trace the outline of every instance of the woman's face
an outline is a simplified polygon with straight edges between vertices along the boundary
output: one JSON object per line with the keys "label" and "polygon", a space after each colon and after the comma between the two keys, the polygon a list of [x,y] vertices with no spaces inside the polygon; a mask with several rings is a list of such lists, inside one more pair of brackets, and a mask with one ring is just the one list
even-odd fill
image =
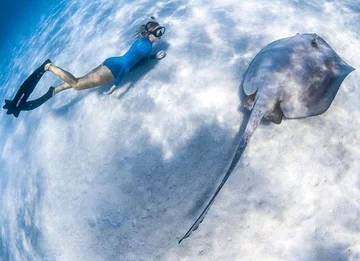
{"label": "woman's face", "polygon": [[[151,42],[155,42],[160,40],[161,39],[161,35],[165,32],[165,28],[160,26],[160,25],[155,26],[157,27],[152,28],[152,30],[150,32],[149,39]],[[154,36],[159,34],[156,34],[156,32],[158,28],[159,29],[162,28],[161,30],[158,30],[162,32],[161,33],[157,38],[157,36]],[[155,32],[155,33],[151,33],[151,32]],[[158,33],[160,33],[160,32],[157,32]]]}
{"label": "woman's face", "polygon": [[151,42],[156,42],[160,40],[160,38],[156,37],[152,34],[151,33],[148,37]]}

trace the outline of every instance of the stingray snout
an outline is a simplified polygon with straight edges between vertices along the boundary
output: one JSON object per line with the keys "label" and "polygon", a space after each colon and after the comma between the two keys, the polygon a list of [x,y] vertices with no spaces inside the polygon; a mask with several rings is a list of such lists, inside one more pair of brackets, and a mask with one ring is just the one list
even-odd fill
{"label": "stingray snout", "polygon": [[357,69],[355,69],[355,68],[349,65],[347,65],[349,72],[349,73]]}
{"label": "stingray snout", "polygon": [[338,63],[335,67],[335,68],[339,75],[347,75],[356,69],[345,62],[340,62],[342,63]]}

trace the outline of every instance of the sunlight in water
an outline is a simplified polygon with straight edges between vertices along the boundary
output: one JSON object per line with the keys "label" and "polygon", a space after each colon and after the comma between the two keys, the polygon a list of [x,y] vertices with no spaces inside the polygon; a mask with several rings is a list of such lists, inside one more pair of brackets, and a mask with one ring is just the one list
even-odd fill
{"label": "sunlight in water", "polygon": [[[147,1],[93,1],[75,0],[61,2],[50,6],[33,5],[30,13],[18,8],[17,25],[12,36],[4,36],[0,64],[0,96],[3,101],[11,98],[28,75],[47,59],[78,77],[82,76],[99,65],[108,57],[123,55],[135,40],[136,29],[154,16],[167,30],[161,40],[153,45],[153,53],[164,49],[166,57],[159,61],[152,60],[127,75],[112,95],[102,95],[110,86],[81,91],[69,90],[60,93],[35,110],[21,113],[17,119],[2,110],[0,120],[0,260],[264,260],[358,260],[360,256],[358,229],[360,148],[359,75],[356,70],[345,79],[328,111],[320,116],[296,120],[285,120],[279,125],[264,123],[259,126],[232,175],[221,191],[204,221],[190,237],[178,245],[178,241],[213,195],[232,159],[239,142],[238,132],[249,115],[240,105],[245,96],[241,88],[244,74],[257,53],[270,42],[300,33],[317,33],[349,64],[358,70],[360,66],[359,10],[357,1],[264,1],[209,0]],[[30,97],[35,98],[63,81],[47,71]],[[294,80],[283,74],[281,79],[290,86],[294,86]]]}

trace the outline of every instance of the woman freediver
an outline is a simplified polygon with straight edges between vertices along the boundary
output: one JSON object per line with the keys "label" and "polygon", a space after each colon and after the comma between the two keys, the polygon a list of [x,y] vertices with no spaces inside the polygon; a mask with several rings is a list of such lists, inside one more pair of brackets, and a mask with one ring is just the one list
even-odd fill
{"label": "woman freediver", "polygon": [[166,56],[165,51],[160,51],[155,54],[157,55],[151,55],[152,49],[152,44],[160,40],[165,31],[165,27],[160,26],[160,25],[153,16],[151,20],[145,24],[141,25],[136,32],[137,39],[123,56],[113,57],[108,58],[100,65],[82,77],[78,78],[49,61],[44,66],[44,71],[48,71],[53,73],[63,80],[64,82],[56,87],[50,87],[46,94],[35,100],[25,102],[20,109],[23,110],[31,110],[37,108],[59,92],[72,88],[76,90],[82,90],[92,88],[111,83],[114,83],[110,90],[103,93],[107,95],[111,94],[120,83],[126,74],[128,72],[133,70],[146,61],[152,59],[156,59],[160,60]]}

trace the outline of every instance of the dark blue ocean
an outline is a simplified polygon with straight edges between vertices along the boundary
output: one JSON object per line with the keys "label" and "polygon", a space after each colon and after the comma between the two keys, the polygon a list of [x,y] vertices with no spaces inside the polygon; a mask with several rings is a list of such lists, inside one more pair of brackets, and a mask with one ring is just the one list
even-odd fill
{"label": "dark blue ocean", "polygon": [[[34,35],[34,34],[44,18],[48,17],[60,11],[65,5],[67,1],[55,1],[37,0],[36,2],[25,0],[16,0],[12,1],[6,0],[2,2],[0,10],[0,26],[1,30],[0,37],[0,97],[2,101],[4,97],[5,89],[9,87],[6,80],[7,79],[9,70],[13,67],[12,64],[21,51],[20,49],[24,41]],[[32,50],[35,56],[36,50]]]}
{"label": "dark blue ocean", "polygon": [[17,36],[21,36],[25,37],[31,35],[33,28],[39,23],[42,16],[46,16],[50,10],[53,6],[57,5],[57,2],[49,3],[49,1],[39,0],[35,4],[30,1],[22,0],[15,0],[13,1],[3,1],[2,4],[0,14],[0,25],[2,30],[1,47],[4,47],[3,44],[8,44],[13,43],[14,40],[18,39]]}

